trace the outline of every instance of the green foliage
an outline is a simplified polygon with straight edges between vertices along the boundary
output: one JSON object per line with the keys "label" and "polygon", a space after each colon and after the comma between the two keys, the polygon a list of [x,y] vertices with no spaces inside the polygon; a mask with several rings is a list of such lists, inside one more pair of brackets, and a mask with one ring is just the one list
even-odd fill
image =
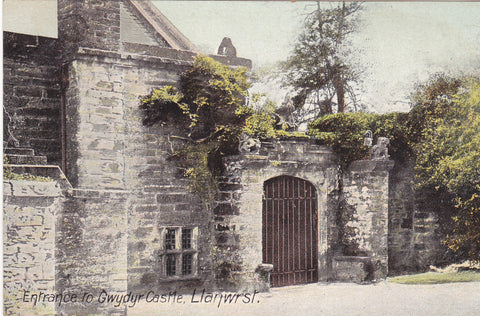
{"label": "green foliage", "polygon": [[217,182],[215,181],[214,174],[209,168],[209,158],[211,158],[218,146],[216,142],[210,142],[203,144],[187,145],[178,153],[175,154],[181,157],[182,164],[185,168],[185,175],[190,179],[189,186],[190,191],[195,193],[204,201],[210,201],[214,199],[214,195],[217,190]]}
{"label": "green foliage", "polygon": [[179,87],[169,86],[157,89],[142,99],[140,107],[144,113],[143,123],[148,126],[158,123],[173,123],[182,131],[187,133],[187,144],[172,156],[185,170],[185,175],[191,180],[190,189],[201,197],[204,202],[212,201],[217,190],[216,176],[223,171],[222,155],[235,154],[238,150],[238,142],[246,118],[253,113],[252,108],[245,105],[247,90],[250,85],[247,79],[246,68],[239,68],[233,69],[210,58],[200,55],[195,60],[192,67],[185,73],[181,75]]}
{"label": "green foliage", "polygon": [[446,241],[447,246],[463,257],[475,260],[480,260],[480,109],[480,79],[466,79],[461,82],[456,83],[457,87],[446,91],[445,97],[438,98],[434,101],[440,109],[433,113],[441,111],[441,115],[434,117],[422,133],[423,140],[417,145],[417,187],[433,186],[438,190],[445,190],[454,195],[456,212],[452,215],[454,222],[454,226]]}
{"label": "green foliage", "polygon": [[345,166],[355,160],[368,158],[368,147],[363,145],[365,132],[368,130],[374,119],[377,115],[373,114],[359,113],[346,113],[342,114],[329,114],[319,118],[310,124],[308,134],[317,138],[320,143],[331,146],[334,151],[339,154],[341,163]]}
{"label": "green foliage", "polygon": [[3,162],[3,176],[4,180],[22,180],[31,181],[48,182],[52,181],[52,179],[48,177],[37,176],[27,173],[21,174],[15,173],[13,172],[8,160],[7,156],[4,153]]}
{"label": "green foliage", "polygon": [[411,145],[408,141],[408,129],[405,124],[408,114],[402,113],[392,113],[381,115],[375,114],[359,113],[348,113],[328,114],[316,120],[309,125],[308,134],[317,138],[320,143],[330,146],[339,156],[341,164],[345,167],[355,160],[365,159],[369,158],[369,148],[364,145],[365,131],[370,130],[374,132],[374,140],[378,137],[386,137],[390,138],[390,153],[393,159],[402,160],[408,157],[411,150]]}
{"label": "green foliage", "polygon": [[414,138],[410,136],[412,132],[410,120],[411,120],[409,113],[401,113],[395,112],[376,116],[369,129],[374,131],[374,137],[386,137],[390,138],[389,153],[392,159],[402,162],[414,158],[413,149],[416,143]]}
{"label": "green foliage", "polygon": [[168,86],[155,90],[149,95],[141,99],[141,107],[144,111],[144,118],[143,123],[148,126],[159,122],[164,123],[172,120],[188,131],[188,136],[193,140],[198,140],[204,138],[216,138],[217,134],[231,126],[241,126],[248,115],[252,113],[252,109],[245,106],[245,100],[249,86],[246,74],[247,68],[233,69],[210,58],[200,55],[195,60],[192,68],[181,76],[179,88]]}
{"label": "green foliage", "polygon": [[288,132],[289,126],[286,122],[281,123],[280,119],[281,117],[276,113],[278,109],[275,103],[267,98],[262,102],[261,98],[266,96],[264,95],[254,95],[251,102],[254,103],[256,108],[260,107],[260,109],[255,111],[253,114],[246,119],[243,131],[246,134],[259,139],[283,139],[295,137],[309,137],[303,133],[295,132]]}
{"label": "green foliage", "polygon": [[457,282],[476,282],[480,281],[480,273],[472,271],[465,271],[461,272],[429,272],[420,274],[399,276],[392,278],[387,279],[390,282],[404,284],[437,284]]}
{"label": "green foliage", "polygon": [[449,77],[443,74],[436,74],[426,83],[418,86],[412,97],[412,101],[415,106],[412,109],[409,114],[408,127],[409,125],[409,136],[412,141],[419,144],[423,141],[426,132],[434,130],[439,120],[443,118],[449,110],[452,104],[452,97],[457,93],[461,86],[461,79]]}
{"label": "green foliage", "polygon": [[448,227],[448,235],[444,243],[455,252],[457,257],[480,261],[480,78],[457,79],[436,74],[427,84],[419,86],[412,99],[416,104],[409,113],[391,113],[383,115],[359,113],[333,114],[323,116],[310,124],[308,134],[317,138],[321,143],[331,146],[339,155],[341,163],[345,168],[351,161],[368,158],[368,149],[363,143],[365,130],[372,130],[375,138],[382,136],[390,138],[389,152],[392,158],[398,161],[409,159],[415,161],[417,189],[435,190],[438,201],[442,201],[443,209],[438,210],[438,214],[446,214],[452,218],[453,224]]}
{"label": "green foliage", "polygon": [[245,133],[251,136],[257,137],[261,139],[274,138],[276,137],[276,131],[274,125],[276,120],[269,113],[264,112],[255,114],[246,119],[244,130]]}
{"label": "green foliage", "polygon": [[[172,123],[187,134],[186,145],[172,156],[185,171],[185,175],[191,180],[189,187],[191,191],[196,193],[205,202],[212,201],[217,191],[216,177],[224,171],[222,156],[237,153],[240,135],[244,133],[261,139],[270,138],[281,138],[292,137],[291,133],[286,131],[287,126],[278,126],[278,118],[275,114],[276,105],[262,94],[252,96],[250,105],[246,105],[247,90],[250,85],[247,79],[245,67],[233,69],[208,57],[200,56],[195,59],[193,66],[181,76],[179,87],[167,86],[152,91],[149,95],[142,98],[140,106],[144,114],[143,123],[148,126],[158,123]],[[255,104],[259,108],[255,113],[253,109]]]}

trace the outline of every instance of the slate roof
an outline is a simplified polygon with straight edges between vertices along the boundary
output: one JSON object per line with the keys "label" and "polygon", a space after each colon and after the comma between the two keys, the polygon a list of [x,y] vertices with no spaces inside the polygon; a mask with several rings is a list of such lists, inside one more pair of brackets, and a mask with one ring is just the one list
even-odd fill
{"label": "slate roof", "polygon": [[179,50],[197,51],[195,47],[150,1],[140,0],[124,0],[122,4],[121,13],[121,39],[125,42],[167,47]]}

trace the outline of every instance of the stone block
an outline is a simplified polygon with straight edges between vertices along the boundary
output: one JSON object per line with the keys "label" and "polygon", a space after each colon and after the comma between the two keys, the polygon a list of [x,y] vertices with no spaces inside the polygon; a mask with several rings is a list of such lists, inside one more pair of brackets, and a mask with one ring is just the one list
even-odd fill
{"label": "stone block", "polygon": [[372,269],[369,257],[359,257],[341,256],[333,258],[333,264],[332,268],[334,272],[334,277],[336,281],[353,282],[360,283],[368,280],[369,275],[371,275],[373,271],[368,271]]}
{"label": "stone block", "polygon": [[156,195],[157,201],[158,203],[165,204],[180,203],[185,202],[189,200],[189,198],[188,194],[182,193],[170,193],[166,194],[158,194]]}

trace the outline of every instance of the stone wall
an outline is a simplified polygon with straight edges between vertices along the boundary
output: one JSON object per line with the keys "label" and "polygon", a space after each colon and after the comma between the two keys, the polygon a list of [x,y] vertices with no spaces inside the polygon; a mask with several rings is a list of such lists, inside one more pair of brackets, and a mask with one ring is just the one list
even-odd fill
{"label": "stone wall", "polygon": [[[124,191],[112,190],[87,190],[75,189],[71,197],[65,200],[62,214],[58,222],[58,230],[56,238],[57,256],[56,278],[57,286],[57,292],[90,293],[97,297],[103,289],[109,293],[124,293],[127,289],[127,247],[128,225],[127,212],[129,205],[128,195]],[[70,313],[87,314],[109,309],[113,306],[99,306],[94,303],[78,302],[58,307],[57,312],[64,311]]]}
{"label": "stone wall", "polygon": [[441,230],[441,226],[447,226],[448,218],[440,218],[445,212],[440,211],[448,209],[450,203],[446,200],[442,200],[442,194],[425,188],[420,191],[414,191],[414,167],[413,162],[396,163],[389,178],[389,273],[393,275],[409,272],[423,271],[428,270],[430,265],[441,265],[449,261],[449,252],[442,243],[445,233]]}
{"label": "stone wall", "polygon": [[142,125],[142,115],[139,109],[139,98],[147,94],[156,87],[176,83],[178,76],[193,60],[180,62],[176,66],[153,59],[149,62],[130,58],[123,58],[118,54],[90,55],[91,51],[87,51],[70,65],[69,88],[67,92],[67,134],[70,140],[67,149],[67,175],[74,186],[81,188],[125,189],[137,187],[138,169],[129,167],[145,160],[145,150],[156,150],[155,145],[160,137],[155,135]]}
{"label": "stone wall", "polygon": [[[66,135],[66,174],[79,195],[73,198],[65,215],[72,227],[63,226],[65,233],[80,231],[77,242],[63,243],[59,239],[59,248],[69,254],[60,260],[66,264],[60,272],[69,275],[72,267],[89,267],[87,272],[77,273],[79,287],[93,283],[100,287],[109,285],[108,280],[118,273],[118,280],[128,280],[128,289],[139,290],[173,287],[178,288],[207,282],[211,275],[210,253],[212,221],[211,210],[189,191],[183,170],[167,158],[183,144],[177,137],[183,134],[173,127],[161,126],[147,127],[142,124],[142,114],[139,108],[139,99],[159,87],[178,84],[178,76],[192,64],[196,53],[164,47],[123,42],[120,37],[120,1],[89,1],[74,3],[61,0],[59,4],[59,28],[68,82],[65,93]],[[126,268],[126,272],[106,272],[96,275],[102,264],[102,248],[89,246],[99,230],[102,237],[112,239],[122,250],[107,252],[108,261],[125,255],[126,263],[109,267],[115,271]],[[166,234],[168,230],[176,230],[176,251],[166,250]],[[192,248],[184,251],[181,241],[184,228],[192,234]],[[167,258],[173,256],[177,260],[174,275],[166,271]],[[184,275],[183,259],[191,254],[192,272]],[[229,58],[229,65],[251,65],[250,61],[239,58]],[[108,227],[108,236],[103,236],[103,227],[98,226],[99,221]],[[115,292],[127,283],[120,281],[117,286],[109,287]],[[102,210],[109,214],[103,219]],[[130,233],[124,239],[125,230]],[[145,33],[153,31],[146,27]],[[123,4],[131,8],[130,3]]]}
{"label": "stone wall", "polygon": [[56,181],[43,182],[18,180],[4,180],[3,187],[3,258],[4,314],[9,315],[17,315],[27,310],[41,314],[52,314],[56,311],[53,303],[39,303],[35,305],[31,300],[31,295],[41,292],[48,293],[55,293],[55,277],[56,249],[55,245],[56,229],[56,222],[61,213],[63,199],[61,189]]}
{"label": "stone wall", "polygon": [[453,214],[454,200],[452,196],[445,192],[438,192],[433,189],[424,189],[415,193],[415,206],[413,220],[413,233],[412,244],[416,257],[412,264],[415,264],[414,269],[422,271],[428,270],[430,265],[441,266],[454,262],[455,258],[451,251],[442,243],[453,223],[449,214]]}
{"label": "stone wall", "polygon": [[[179,288],[185,285],[206,281],[211,275],[209,256],[212,214],[188,189],[188,181],[183,177],[184,171],[167,158],[184,143],[174,135],[183,136],[182,132],[172,127],[162,126],[145,127],[142,123],[142,114],[139,109],[139,98],[147,94],[154,88],[168,84],[176,84],[178,76],[193,60],[190,54],[188,60],[179,60],[173,64],[158,58],[134,58],[112,53],[92,56],[92,51],[87,51],[70,65],[69,89],[67,93],[67,136],[69,134],[67,175],[74,185],[82,190],[100,191],[107,190],[122,192],[128,196],[128,203],[115,206],[117,214],[122,214],[128,229],[128,266],[128,284],[131,289],[137,290],[171,286]],[[166,228],[181,230],[182,227],[195,229],[196,234],[195,271],[191,275],[167,277],[165,273],[164,242]],[[91,222],[84,224],[82,229],[93,234],[100,229]],[[88,211],[90,197],[82,206],[75,207],[80,213]],[[94,203],[105,203],[104,208],[109,208],[110,201],[109,197]],[[94,257],[98,254],[93,252],[86,257]]]}
{"label": "stone wall", "polygon": [[[393,177],[389,177],[390,161],[361,161],[353,163],[348,171],[342,173],[331,150],[306,139],[264,142],[258,151],[226,158],[226,174],[220,178],[218,198],[213,207],[189,191],[184,171],[168,157],[183,145],[182,132],[171,125],[144,127],[138,99],[158,87],[178,84],[179,75],[192,65],[195,52],[120,41],[120,1],[75,1],[59,0],[59,40],[5,33],[4,74],[5,108],[14,121],[13,135],[21,146],[32,147],[38,155],[46,155],[50,164],[61,164],[63,141],[66,176],[75,188],[72,195],[63,198],[52,183],[19,184],[12,181],[5,186],[5,280],[7,297],[21,286],[37,290],[87,292],[97,295],[103,290],[113,293],[199,286],[214,287],[217,280],[236,289],[268,288],[268,279],[258,271],[262,264],[262,200],[265,181],[283,175],[304,179],[315,187],[318,215],[318,280],[360,280],[386,277],[389,265],[393,272],[438,262],[439,236],[434,207],[427,202],[435,197],[414,198],[408,181],[413,175],[410,167],[395,166]],[[80,304],[68,305],[68,311],[83,314],[101,312],[116,313],[122,310],[102,310],[103,306]],[[252,65],[250,60],[214,55],[217,60],[233,67]],[[9,300],[6,306],[9,313],[15,313],[20,306]],[[43,186],[50,187],[42,194],[33,193]],[[221,267],[234,267],[224,276]],[[59,125],[65,119],[65,130]],[[56,312],[65,312],[60,306]]]}
{"label": "stone wall", "polygon": [[112,51],[117,51],[120,46],[120,0],[102,1],[80,1],[58,0],[58,11],[59,39],[61,39],[63,46],[63,54],[67,55],[77,51],[78,47],[87,47],[97,49]]}
{"label": "stone wall", "polygon": [[389,205],[389,270],[390,274],[394,274],[403,271],[415,270],[416,256],[413,243],[413,227],[415,204],[415,195],[412,182],[414,175],[412,163],[404,164],[395,163],[390,178]]}
{"label": "stone wall", "polygon": [[35,154],[47,156],[48,163],[60,165],[61,161],[61,135],[60,131],[61,111],[61,80],[59,50],[59,42],[55,39],[4,32],[3,79],[4,77],[4,107],[8,114],[4,116],[4,126],[10,125],[10,129],[18,143],[10,138],[8,146],[29,147],[35,149]]}
{"label": "stone wall", "polygon": [[258,273],[258,269],[262,262],[262,201],[264,181],[282,175],[297,177],[309,181],[314,185],[317,194],[318,226],[318,250],[319,280],[325,280],[329,279],[331,256],[330,245],[334,243],[335,235],[335,217],[336,201],[338,190],[338,167],[336,163],[335,156],[328,148],[315,145],[311,140],[278,141],[271,143],[263,143],[260,151],[255,154],[246,154],[230,158],[227,164],[227,175],[220,183],[220,199],[214,211],[216,232],[217,250],[224,256],[217,258],[217,265],[227,261],[241,266],[230,274],[230,282],[243,289],[262,288],[264,281]]}
{"label": "stone wall", "polygon": [[353,162],[343,177],[343,196],[345,203],[345,210],[352,212],[351,217],[342,228],[344,231],[349,228],[353,229],[353,234],[349,237],[352,243],[349,245],[357,248],[349,250],[356,252],[356,256],[361,255],[369,257],[372,265],[371,269],[374,274],[369,278],[385,278],[388,272],[388,213],[389,171],[393,165],[393,161],[387,160],[365,160]]}

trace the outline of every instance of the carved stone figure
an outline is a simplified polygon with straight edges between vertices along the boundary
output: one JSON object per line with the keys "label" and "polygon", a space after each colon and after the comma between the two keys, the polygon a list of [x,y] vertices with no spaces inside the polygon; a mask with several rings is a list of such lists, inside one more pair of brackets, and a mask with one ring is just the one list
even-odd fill
{"label": "carved stone figure", "polygon": [[237,56],[236,52],[236,48],[234,47],[230,38],[226,37],[224,37],[218,49],[218,50],[217,54],[229,57],[235,57]]}
{"label": "carved stone figure", "polygon": [[239,146],[239,150],[241,153],[254,154],[258,153],[260,149],[261,145],[260,141],[257,139],[249,137],[244,135],[240,141]]}
{"label": "carved stone figure", "polygon": [[371,154],[371,158],[375,160],[387,159],[390,157],[388,153],[388,146],[390,142],[389,138],[383,137],[379,137],[377,143],[377,144],[372,147],[370,152]]}

